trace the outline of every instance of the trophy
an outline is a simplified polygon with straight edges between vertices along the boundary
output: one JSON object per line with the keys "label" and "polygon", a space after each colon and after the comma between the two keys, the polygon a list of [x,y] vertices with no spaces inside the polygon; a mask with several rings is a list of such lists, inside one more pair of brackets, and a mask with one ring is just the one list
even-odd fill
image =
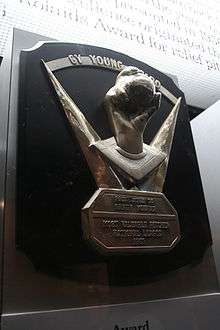
{"label": "trophy", "polygon": [[107,112],[109,124],[112,131],[112,137],[102,140],[80,110],[61,85],[51,70],[48,64],[43,61],[46,70],[67,117],[68,121],[76,136],[98,188],[94,194],[82,209],[82,223],[84,238],[95,248],[101,252],[111,254],[117,253],[121,254],[155,252],[166,252],[173,248],[180,239],[180,232],[178,216],[176,211],[162,192],[167,170],[174,132],[181,99],[177,99],[172,110],[161,126],[151,142],[147,144],[143,142],[143,134],[150,124],[150,119],[159,108],[161,99],[160,84],[136,67],[122,66],[113,86],[107,92],[103,101],[103,111]]}

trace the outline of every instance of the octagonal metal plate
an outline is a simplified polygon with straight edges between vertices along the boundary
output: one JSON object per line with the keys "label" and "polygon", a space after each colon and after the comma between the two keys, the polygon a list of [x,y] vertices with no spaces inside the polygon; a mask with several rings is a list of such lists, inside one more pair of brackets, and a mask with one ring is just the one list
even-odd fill
{"label": "octagonal metal plate", "polygon": [[99,188],[94,194],[82,210],[82,221],[83,231],[85,239],[101,252],[113,254],[114,253],[129,253],[166,252],[173,248],[180,239],[180,232],[178,216],[176,211],[167,199],[164,194],[155,192],[148,192],[114,189]]}

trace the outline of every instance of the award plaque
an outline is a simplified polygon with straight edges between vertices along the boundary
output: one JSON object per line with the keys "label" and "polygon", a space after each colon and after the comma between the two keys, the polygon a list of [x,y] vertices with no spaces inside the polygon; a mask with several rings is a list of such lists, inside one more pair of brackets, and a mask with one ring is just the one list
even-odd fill
{"label": "award plaque", "polygon": [[[85,329],[160,328],[188,328],[207,324],[207,320],[215,319],[218,304],[216,299],[219,286],[211,243],[211,235],[184,94],[175,83],[177,79],[127,55],[110,50],[93,46],[51,41],[46,37],[15,29],[11,57],[2,63],[1,70],[4,83],[1,92],[2,108],[8,120],[1,125],[6,128],[5,172],[2,211],[4,218],[3,228],[2,317],[2,328],[7,329],[50,329],[52,322],[54,328]],[[212,313],[204,312],[207,305]]]}
{"label": "award plaque", "polygon": [[[150,77],[140,69],[130,66],[126,66],[109,58],[100,56],[92,60],[91,56],[84,56],[78,55],[78,57],[71,56],[67,58],[54,60],[47,63],[43,62],[49,77],[58,96],[70,125],[74,132],[90,169],[96,182],[98,189],[82,209],[82,226],[85,239],[95,247],[100,250],[107,253],[125,253],[164,252],[173,248],[180,238],[180,232],[177,212],[164,195],[162,191],[166,175],[176,122],[181,100],[176,98],[163,87],[161,92],[161,83],[153,77]],[[55,71],[70,66],[89,66],[111,70],[120,71],[116,78],[115,85],[108,90],[103,101],[103,111],[107,111],[107,118],[113,134],[110,138],[102,139],[91,125],[72,99],[68,95],[51,70]],[[175,104],[169,115],[164,121],[149,145],[143,142],[143,135],[145,128],[156,111],[159,111],[162,94]],[[118,64],[113,67],[113,61]]]}
{"label": "award plaque", "polygon": [[219,300],[219,284],[216,268],[217,260],[213,251],[209,224],[184,94],[176,84],[177,78],[121,53],[93,46],[51,41],[47,37],[15,29],[10,55],[1,65],[2,87],[0,96],[2,113],[2,169],[2,199],[1,203],[2,227],[1,325],[5,330],[30,329],[50,329],[52,323],[54,329],[151,329],[177,329],[212,328],[218,314]]}
{"label": "award plaque", "polygon": [[105,49],[90,46],[67,43],[51,42],[39,44],[34,48],[20,53],[20,86],[19,107],[17,201],[17,246],[26,252],[36,266],[68,272],[76,263],[91,262],[107,262],[111,264],[115,260],[121,260],[121,265],[128,265],[133,260],[134,264],[149,264],[153,273],[176,268],[202,256],[207,246],[211,241],[209,226],[188,118],[184,95],[173,82],[171,78],[146,64],[119,53]]}

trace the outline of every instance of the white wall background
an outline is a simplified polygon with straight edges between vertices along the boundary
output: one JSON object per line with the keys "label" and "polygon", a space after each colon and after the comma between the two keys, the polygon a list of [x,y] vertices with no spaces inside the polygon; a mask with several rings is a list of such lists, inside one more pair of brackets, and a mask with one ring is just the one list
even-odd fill
{"label": "white wall background", "polygon": [[5,55],[6,43],[10,41],[13,27],[44,35],[58,40],[90,44],[113,49],[127,54],[145,62],[160,70],[177,76],[181,88],[185,93],[188,103],[199,107],[206,108],[220,98],[220,26],[219,22],[220,12],[220,1],[215,0],[104,0],[0,0],[0,55]]}

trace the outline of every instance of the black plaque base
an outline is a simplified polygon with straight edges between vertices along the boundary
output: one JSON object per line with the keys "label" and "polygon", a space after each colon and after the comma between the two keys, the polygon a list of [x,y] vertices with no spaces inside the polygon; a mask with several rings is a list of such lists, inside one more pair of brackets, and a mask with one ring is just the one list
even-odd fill
{"label": "black plaque base", "polygon": [[[3,289],[2,302],[2,327],[7,330],[49,329],[53,323],[53,329],[113,329],[117,325],[121,327],[142,325],[148,320],[151,328],[186,329],[210,329],[218,329],[219,294],[215,294],[219,289],[210,242],[210,234],[186,108],[182,107],[172,152],[175,156],[170,164],[164,193],[177,211],[180,219],[182,237],[180,242],[171,252],[160,255],[111,257],[107,259],[91,251],[83,241],[80,220],[81,209],[93,194],[96,188],[81,153],[74,152],[79,147],[72,143],[71,133],[63,120],[62,114],[38,62],[45,54],[47,47],[37,49],[34,58],[26,52],[23,59],[19,62],[20,50],[32,47],[43,37],[22,31],[16,31],[14,37],[12,64],[11,71],[7,69],[7,82],[11,72],[10,89],[10,107],[7,159],[6,193],[4,214],[5,220]],[[160,76],[161,81],[177,95],[182,95],[171,80],[148,66],[149,73]],[[52,59],[74,52],[71,44],[64,55],[62,48],[64,44],[52,44],[54,51]],[[18,76],[21,84],[21,102],[18,107]],[[103,52],[107,50],[89,47],[87,52]],[[17,209],[15,209],[15,192],[16,174],[17,176]],[[125,56],[129,63],[146,66]],[[18,143],[17,142],[17,113],[19,112]],[[72,70],[70,76],[69,91],[72,87]],[[7,93],[3,94],[2,100],[7,103]],[[83,52],[83,46],[77,46],[77,52]],[[100,117],[101,107],[95,109]],[[81,187],[80,191],[76,193],[76,187]],[[167,113],[171,106],[167,103]],[[64,70],[63,74],[68,74],[68,70]]]}
{"label": "black plaque base", "polygon": [[[32,51],[22,51],[20,58],[20,88],[18,114],[18,156],[17,189],[17,244],[30,258],[37,267],[55,270],[60,274],[64,269],[70,269],[79,262],[103,262],[103,258],[88,248],[83,239],[81,224],[81,209],[96,190],[96,186],[77,141],[70,129],[58,101],[53,93],[45,72],[42,67],[41,59],[48,61],[60,58],[64,58],[72,54],[93,55],[111,58],[126,65],[136,66],[160,81],[162,85],[178,97],[182,96],[182,103],[178,117],[168,171],[164,189],[164,193],[178,213],[182,236],[181,240],[173,250],[166,254],[154,256],[144,256],[142,261],[151,264],[151,270],[163,272],[180,267],[202,257],[204,252],[211,241],[210,232],[195,152],[184,97],[182,93],[168,76],[145,64],[122,54],[110,50],[89,46],[64,43],[46,43]],[[106,92],[114,83],[117,72],[100,68],[72,66],[65,69],[56,71],[55,75],[85,115],[88,120],[96,129],[101,138],[105,139],[111,136],[106,114],[103,110],[102,102]],[[152,119],[151,129],[147,129],[144,137],[146,144],[158,129],[172,108],[172,104],[163,96],[160,110]]]}

